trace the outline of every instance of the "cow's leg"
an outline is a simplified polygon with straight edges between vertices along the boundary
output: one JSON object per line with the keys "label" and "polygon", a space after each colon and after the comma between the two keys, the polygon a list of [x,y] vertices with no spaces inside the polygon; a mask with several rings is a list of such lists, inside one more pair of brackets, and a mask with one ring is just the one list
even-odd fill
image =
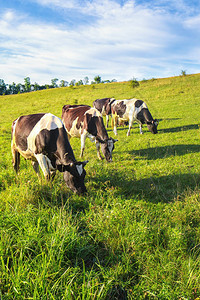
{"label": "cow's leg", "polygon": [[[40,180],[41,178],[39,170],[39,165],[38,161],[32,161],[32,164],[33,168],[37,175]],[[50,172],[50,176],[51,180],[53,180],[56,174],[56,170],[51,170]],[[45,159],[47,162],[47,168],[50,169],[50,167],[47,160]]]}
{"label": "cow's leg", "polygon": [[39,164],[38,161],[33,161],[31,162],[34,170],[39,178],[40,178],[39,168]]}
{"label": "cow's leg", "polygon": [[100,160],[102,160],[103,159],[100,153],[100,142],[96,140],[95,141],[97,151],[97,155]]}
{"label": "cow's leg", "polygon": [[11,147],[12,151],[12,163],[15,171],[17,174],[19,170],[20,160],[20,154],[13,146]]}
{"label": "cow's leg", "polygon": [[115,135],[117,135],[117,122],[118,118],[117,115],[113,115],[112,118],[112,127]]}
{"label": "cow's leg", "polygon": [[140,134],[143,134],[142,128],[142,124],[139,124],[140,132]]}
{"label": "cow's leg", "polygon": [[129,128],[127,134],[127,136],[130,136],[130,131],[132,127],[133,121],[133,119],[129,119]]}
{"label": "cow's leg", "polygon": [[35,156],[41,168],[46,180],[49,180],[50,178],[50,172],[49,168],[45,155],[41,154],[36,154]]}
{"label": "cow's leg", "polygon": [[108,128],[109,119],[109,115],[106,115],[106,128]]}
{"label": "cow's leg", "polygon": [[85,145],[86,135],[84,132],[81,136],[81,152],[80,157],[82,157],[85,149]]}

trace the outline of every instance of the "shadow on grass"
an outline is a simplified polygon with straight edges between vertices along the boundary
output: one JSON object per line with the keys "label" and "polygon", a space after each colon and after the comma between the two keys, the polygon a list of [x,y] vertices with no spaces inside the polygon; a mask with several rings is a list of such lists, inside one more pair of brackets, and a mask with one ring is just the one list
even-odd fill
{"label": "shadow on grass", "polygon": [[133,179],[130,179],[130,173],[128,179],[125,171],[123,175],[121,171],[117,172],[116,171],[111,174],[108,174],[94,178],[94,182],[101,182],[102,188],[102,192],[107,190],[112,189],[115,197],[119,196],[128,199],[132,198],[135,199],[139,198],[154,203],[164,202],[165,203],[171,202],[178,197],[184,194],[187,190],[193,191],[199,186],[200,180],[200,173],[184,174],[168,175],[159,177],[156,175],[146,178],[140,180],[136,180],[133,173]]}
{"label": "shadow on grass", "polygon": [[[158,134],[161,133],[171,133],[183,131],[194,130],[194,129],[198,130],[199,128],[199,124],[189,124],[191,125],[186,125],[175,127],[163,129],[159,129],[159,124],[158,127]],[[128,126],[123,126],[121,127],[117,127],[117,131],[124,131],[124,130],[128,131]],[[136,123],[134,123],[131,130],[131,131],[135,130],[134,131],[138,129],[138,134],[139,132],[139,125]],[[177,120],[180,118],[172,118],[170,119],[159,119],[159,123],[160,122],[164,120]],[[147,127],[145,124],[143,127],[143,131],[149,132]],[[107,129],[108,132],[112,132],[113,131],[112,128]]]}
{"label": "shadow on grass", "polygon": [[140,156],[144,157],[148,159],[157,159],[164,158],[172,156],[180,156],[191,153],[196,153],[200,152],[200,145],[190,144],[182,144],[178,145],[175,145],[159,147],[154,147],[146,149],[135,150],[129,151],[129,154]]}
{"label": "shadow on grass", "polygon": [[[138,197],[154,203],[165,202],[172,202],[179,194],[179,196],[183,194],[188,190],[194,190],[199,186],[200,180],[200,174],[187,172],[188,173],[172,174],[162,176],[152,170],[150,175],[145,178],[137,180],[134,173],[134,169],[128,172],[122,165],[116,170],[111,169],[101,174],[96,174],[90,178],[92,188],[88,190],[87,194],[79,196],[72,193],[63,182],[59,184],[59,177],[58,182],[54,181],[52,185],[48,184],[40,185],[37,184],[31,187],[31,194],[32,202],[39,205],[41,204],[48,207],[64,208],[71,212],[75,215],[80,212],[84,212],[89,208],[89,204],[97,197],[99,197],[101,190],[101,193],[104,198],[110,195],[137,199]],[[133,151],[130,153],[140,156],[144,156],[149,159],[166,158],[167,156],[178,155],[182,155],[189,153],[199,152],[200,146],[196,145],[176,145],[169,147],[159,147]],[[188,164],[187,171],[189,171],[193,166]]]}
{"label": "shadow on grass", "polygon": [[157,120],[160,122],[165,121],[174,121],[182,119],[180,118],[162,118]]}
{"label": "shadow on grass", "polygon": [[158,129],[158,134],[159,132],[162,133],[171,133],[175,132],[186,131],[190,130],[199,129],[199,125],[197,124],[190,124],[192,125],[177,126],[179,127],[170,128],[162,129]]}

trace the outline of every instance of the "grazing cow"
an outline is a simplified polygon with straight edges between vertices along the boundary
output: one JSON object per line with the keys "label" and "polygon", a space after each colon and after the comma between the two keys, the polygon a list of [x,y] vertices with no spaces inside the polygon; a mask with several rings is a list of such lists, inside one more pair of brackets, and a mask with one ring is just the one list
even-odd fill
{"label": "grazing cow", "polygon": [[67,186],[74,192],[80,194],[86,192],[86,188],[84,184],[84,179],[86,174],[84,167],[88,161],[82,162],[77,162],[74,156],[74,154],[69,142],[67,134],[61,119],[49,113],[40,113],[31,115],[21,116],[12,123],[12,138],[11,147],[13,159],[13,166],[16,172],[19,172],[20,154],[26,159],[31,159],[33,167],[39,177],[39,166],[40,166],[46,179],[49,180],[55,176],[56,170],[63,172],[64,180]]}
{"label": "grazing cow", "polygon": [[93,103],[93,107],[97,109],[103,116],[106,116],[106,128],[108,128],[109,116],[110,114],[111,116],[111,106],[112,104],[115,100],[115,98],[105,98],[101,99],[96,99]]}
{"label": "grazing cow", "polygon": [[98,110],[87,105],[64,105],[62,111],[62,119],[69,137],[76,137],[81,138],[81,156],[82,158],[85,147],[85,143],[86,137],[89,137],[91,141],[95,141],[96,145],[97,153],[99,159],[102,159],[100,152],[100,143],[101,145],[101,150],[107,161],[112,161],[112,152],[114,148],[114,143],[118,140],[114,140],[112,137],[109,138],[103,122],[103,119],[100,112]]}
{"label": "grazing cow", "polygon": [[156,135],[157,131],[158,120],[154,120],[149,110],[148,109],[146,104],[141,100],[133,98],[134,99],[117,100],[113,103],[111,107],[112,115],[112,125],[114,128],[114,132],[116,136],[117,134],[117,124],[118,120],[121,121],[129,121],[129,128],[127,134],[128,137],[134,120],[135,121],[139,124],[140,128],[140,132],[142,135],[142,124],[146,124],[150,132],[151,132]]}

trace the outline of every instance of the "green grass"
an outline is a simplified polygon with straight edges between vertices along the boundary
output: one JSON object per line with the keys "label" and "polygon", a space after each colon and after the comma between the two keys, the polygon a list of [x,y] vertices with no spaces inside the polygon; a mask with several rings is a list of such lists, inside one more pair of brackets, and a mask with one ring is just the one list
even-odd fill
{"label": "green grass", "polygon": [[[200,93],[200,74],[160,79],[156,79],[140,82],[140,86],[133,89],[128,82],[104,84],[47,90],[18,95],[0,97],[0,212],[0,298],[5,299],[120,299],[198,299],[200,295],[200,174],[200,133],[199,129]],[[118,128],[118,141],[115,145],[112,163],[98,160],[94,144],[87,140],[84,158],[90,160],[85,169],[87,173],[85,182],[89,193],[85,196],[74,195],[65,185],[61,174],[57,174],[53,183],[39,182],[29,161],[21,160],[20,173],[17,177],[12,169],[10,145],[12,121],[20,115],[41,112],[51,112],[60,117],[63,104],[92,104],[95,98],[114,97],[118,99],[136,97],[145,100],[154,118],[160,119],[157,136],[152,134],[144,126],[144,134],[140,136],[138,125],[134,125],[130,137],[126,137],[127,127]],[[71,139],[71,145],[78,160],[80,152],[80,140]],[[109,126],[109,136],[115,137]]]}

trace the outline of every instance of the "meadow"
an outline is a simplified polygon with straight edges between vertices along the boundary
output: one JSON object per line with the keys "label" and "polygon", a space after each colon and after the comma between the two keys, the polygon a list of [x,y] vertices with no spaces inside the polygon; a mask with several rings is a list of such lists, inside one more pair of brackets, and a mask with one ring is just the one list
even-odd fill
{"label": "meadow", "polygon": [[[137,88],[131,87],[130,82],[124,82],[52,89],[16,95],[0,96],[0,103],[0,283],[0,300],[15,299],[82,299],[117,299],[121,300],[128,299],[200,299],[200,134],[199,130],[200,92],[200,74],[159,79],[143,80]],[[50,112],[60,117],[63,104],[91,104],[96,98],[113,97],[120,99],[136,97],[146,102],[153,117],[159,119],[158,134],[154,135],[144,126],[144,134],[140,136],[138,124],[134,124],[130,137],[126,136],[128,126],[118,128],[118,141],[115,145],[112,163],[98,160],[94,143],[87,139],[84,157],[90,161],[85,168],[87,173],[85,181],[88,192],[83,196],[74,195],[66,186],[61,173],[57,173],[54,182],[39,182],[29,161],[21,159],[20,172],[17,177],[14,173],[10,148],[12,121],[21,115],[42,112]],[[80,154],[80,139],[70,139],[77,161]],[[111,127],[108,127],[109,136],[115,137]]]}

